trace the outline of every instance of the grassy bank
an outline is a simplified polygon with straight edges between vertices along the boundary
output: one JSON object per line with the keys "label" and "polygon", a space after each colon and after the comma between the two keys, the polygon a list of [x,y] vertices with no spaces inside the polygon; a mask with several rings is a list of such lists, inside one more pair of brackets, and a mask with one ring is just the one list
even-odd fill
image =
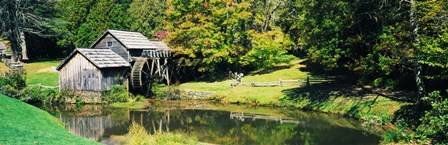
{"label": "grassy bank", "polygon": [[[281,91],[288,89],[294,88],[297,86],[281,87],[256,87],[242,86],[230,87],[231,80],[223,80],[225,81],[213,82],[191,82],[182,84],[178,86],[179,89],[184,90],[205,91],[216,92],[215,96],[221,101],[227,103],[253,103],[254,101],[261,105],[278,104],[280,99],[285,95]],[[307,78],[305,77],[309,74],[299,70],[304,66],[300,64],[303,61],[298,60],[293,62],[290,64],[282,64],[270,69],[266,70],[261,70],[255,71],[243,77],[243,82],[266,82],[284,80],[297,80]]]}
{"label": "grassy bank", "polygon": [[[215,94],[209,98],[225,103],[248,104],[256,105],[279,106],[297,108],[339,114],[346,116],[365,120],[369,120],[373,122],[389,122],[393,119],[394,112],[407,103],[396,101],[393,98],[377,95],[369,91],[357,88],[349,84],[325,83],[308,86],[272,87],[256,87],[242,86],[230,87],[231,79],[218,82],[192,82],[181,84],[175,88],[182,90],[207,91],[215,92]],[[289,65],[282,65],[277,67],[277,69],[255,71],[244,77],[244,82],[263,82],[283,80],[304,79],[309,73],[303,71],[305,66],[298,60]]]}
{"label": "grassy bank", "polygon": [[63,125],[55,118],[46,112],[39,109],[35,107],[22,102],[0,94],[0,144],[69,144],[97,144],[99,143],[82,138],[70,133],[64,129]]}
{"label": "grassy bank", "polygon": [[60,63],[63,60],[40,60],[42,61],[38,61],[27,63],[24,64],[24,65],[26,72],[26,81],[28,85],[34,85],[39,84],[49,86],[57,86],[58,84],[58,73],[55,69]]}

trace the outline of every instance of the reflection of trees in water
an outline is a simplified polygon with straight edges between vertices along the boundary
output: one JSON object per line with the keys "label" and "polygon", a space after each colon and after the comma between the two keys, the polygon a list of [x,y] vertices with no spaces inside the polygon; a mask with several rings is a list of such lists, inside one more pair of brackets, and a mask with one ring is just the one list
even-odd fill
{"label": "reflection of trees in water", "polygon": [[178,132],[197,136],[200,141],[205,142],[221,144],[348,144],[357,144],[378,143],[379,138],[371,135],[364,135],[358,130],[345,127],[336,124],[349,124],[344,126],[350,126],[351,122],[329,115],[323,116],[312,113],[293,113],[297,115],[287,115],[295,118],[280,117],[267,115],[251,114],[236,112],[233,113],[225,111],[207,110],[202,110],[166,109],[151,109],[135,111],[131,111],[127,109],[108,109],[110,108],[94,105],[96,106],[73,107],[55,108],[52,114],[60,114],[55,116],[60,117],[61,121],[65,123],[68,130],[81,136],[92,139],[98,140],[109,135],[122,135],[127,133],[130,122],[135,122],[142,125],[151,133],[163,131]]}
{"label": "reflection of trees in water", "polygon": [[130,116],[133,121],[143,125],[148,131],[152,133],[160,131],[184,131],[185,133],[194,135],[198,137],[200,141],[222,144],[281,144],[287,140],[291,139],[295,134],[295,129],[296,124],[292,123],[279,124],[279,122],[267,120],[259,118],[253,121],[249,120],[243,121],[230,119],[230,112],[218,111],[196,110],[170,110],[172,111],[155,112],[131,111]]}

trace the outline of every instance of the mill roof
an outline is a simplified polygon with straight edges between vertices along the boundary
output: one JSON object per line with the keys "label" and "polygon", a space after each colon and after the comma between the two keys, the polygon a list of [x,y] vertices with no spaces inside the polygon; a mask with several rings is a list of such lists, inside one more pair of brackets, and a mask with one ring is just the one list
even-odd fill
{"label": "mill roof", "polygon": [[7,46],[2,42],[0,42],[0,50],[6,50],[7,48]]}
{"label": "mill roof", "polygon": [[167,44],[162,41],[150,41],[152,44],[153,42],[153,44],[157,49],[158,50],[170,50],[170,49]]}
{"label": "mill roof", "polygon": [[74,56],[78,53],[80,54],[99,69],[103,68],[124,67],[130,67],[130,63],[110,49],[94,49],[76,48],[57,68],[57,70],[59,70],[69,62],[73,56]]}
{"label": "mill roof", "polygon": [[138,32],[134,32],[115,30],[107,30],[101,37],[92,44],[90,48],[92,48],[96,45],[105,37],[109,34],[113,37],[124,46],[128,49],[157,49],[157,47],[142,34]]}

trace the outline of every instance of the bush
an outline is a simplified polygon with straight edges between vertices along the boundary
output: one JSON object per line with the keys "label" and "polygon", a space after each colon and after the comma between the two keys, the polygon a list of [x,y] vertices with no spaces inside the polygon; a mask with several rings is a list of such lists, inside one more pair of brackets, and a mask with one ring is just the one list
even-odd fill
{"label": "bush", "polygon": [[432,144],[448,144],[448,99],[441,96],[439,91],[435,91],[431,93],[426,97],[424,97],[424,100],[431,105],[432,109],[428,111],[426,111],[425,115],[421,120],[422,122],[417,129],[417,133],[422,135],[420,136],[422,136],[421,140],[425,140],[430,137]]}
{"label": "bush", "polygon": [[112,86],[111,90],[107,91],[102,94],[103,95],[102,100],[103,98],[103,102],[110,103],[116,103],[123,102],[127,102],[130,97],[130,96],[127,89],[122,85],[115,85],[113,86]]}
{"label": "bush", "polygon": [[[384,138],[383,143],[395,142],[399,142],[414,143],[415,140],[419,144],[448,144],[448,99],[441,96],[439,91],[435,91],[422,98],[426,104],[421,103],[424,105],[429,105],[431,109],[427,110],[424,116],[420,118],[421,123],[417,124],[416,129],[412,127],[407,123],[414,123],[408,121],[410,120],[402,119],[398,120],[395,124],[397,126],[397,130],[389,131],[385,134]],[[408,130],[413,128],[414,132]],[[416,109],[421,109],[420,107]]]}
{"label": "bush", "polygon": [[181,91],[178,89],[174,87],[166,87],[168,88],[161,90],[163,89],[159,89],[156,93],[156,98],[160,99],[169,100],[180,100],[181,98]]}
{"label": "bush", "polygon": [[408,124],[403,120],[399,120],[395,125],[397,126],[396,130],[389,130],[383,135],[383,139],[382,143],[384,144],[401,142],[408,143],[409,143],[414,140],[415,140],[415,135],[412,131],[408,129]]}
{"label": "bush", "polygon": [[60,100],[58,100],[59,96],[58,90],[56,89],[51,89],[36,87],[28,87],[24,89],[23,88],[22,93],[24,95],[21,95],[20,100],[25,102],[34,103],[41,103],[46,104],[51,103],[49,104],[60,102]]}
{"label": "bush", "polygon": [[8,96],[16,98],[19,98],[21,90],[25,88],[26,87],[25,76],[23,73],[12,72],[14,73],[7,73],[3,76],[0,76],[0,93],[2,93]]}
{"label": "bush", "polygon": [[146,98],[145,97],[141,95],[137,95],[135,99],[135,101],[140,102],[142,102],[146,100]]}

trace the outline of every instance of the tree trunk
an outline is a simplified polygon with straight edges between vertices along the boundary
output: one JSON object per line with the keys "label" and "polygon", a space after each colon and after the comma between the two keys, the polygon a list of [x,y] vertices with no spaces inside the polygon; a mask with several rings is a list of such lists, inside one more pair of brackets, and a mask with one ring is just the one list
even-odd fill
{"label": "tree trunk", "polygon": [[11,62],[17,62],[19,53],[18,53],[20,45],[20,26],[19,24],[17,8],[18,2],[14,0],[4,3],[6,4],[5,8],[8,14],[7,25],[6,25],[8,28],[8,38],[11,44],[11,52],[12,50],[11,58]]}
{"label": "tree trunk", "polygon": [[418,93],[418,97],[421,98],[425,95],[425,89],[424,84],[422,78],[422,67],[419,63],[420,43],[418,35],[418,19],[416,15],[416,9],[417,11],[416,5],[416,1],[414,0],[410,0],[411,7],[410,10],[410,21],[412,28],[412,45],[414,53],[413,61],[414,69],[414,75],[416,83],[416,85]]}
{"label": "tree trunk", "polygon": [[28,60],[27,52],[26,41],[24,32],[21,32],[20,35],[20,39],[21,41],[20,46],[21,44],[22,55],[21,60]]}

